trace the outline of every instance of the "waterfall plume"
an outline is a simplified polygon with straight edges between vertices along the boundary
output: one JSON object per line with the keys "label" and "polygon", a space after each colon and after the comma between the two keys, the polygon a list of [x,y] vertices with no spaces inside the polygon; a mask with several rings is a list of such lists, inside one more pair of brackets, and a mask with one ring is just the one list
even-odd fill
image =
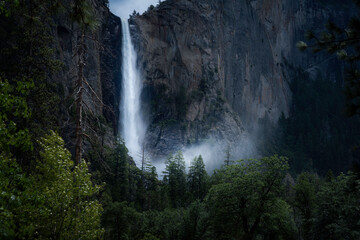
{"label": "waterfall plume", "polygon": [[141,106],[140,97],[142,89],[142,83],[139,71],[136,66],[137,56],[131,40],[129,24],[127,20],[122,19],[122,53],[123,57],[122,62],[122,90],[121,94],[120,121],[120,133],[129,151],[130,156],[134,158],[135,162],[139,161],[142,148],[145,130],[145,126],[141,112]]}

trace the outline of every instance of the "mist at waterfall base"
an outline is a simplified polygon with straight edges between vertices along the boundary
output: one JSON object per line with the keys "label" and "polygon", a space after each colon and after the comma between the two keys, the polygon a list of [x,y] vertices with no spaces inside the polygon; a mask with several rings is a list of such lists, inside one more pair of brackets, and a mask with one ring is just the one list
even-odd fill
{"label": "mist at waterfall base", "polygon": [[133,158],[135,162],[139,165],[141,157],[144,135],[146,130],[146,126],[142,114],[141,109],[140,96],[142,89],[142,82],[140,73],[136,66],[137,56],[132,43],[130,34],[129,25],[127,20],[122,19],[122,27],[123,31],[122,44],[123,61],[122,70],[122,90],[121,94],[120,119],[120,135],[123,139],[129,151],[129,155]]}
{"label": "mist at waterfall base", "polygon": [[[246,135],[240,140],[238,142],[229,144],[229,143],[222,139],[216,139],[210,136],[210,137],[197,144],[195,144],[179,149],[183,154],[186,166],[188,172],[192,160],[196,157],[201,155],[205,164],[206,170],[210,175],[214,170],[219,168],[223,165],[226,158],[226,152],[230,149],[230,160],[235,161],[241,159],[258,158],[258,152],[256,148],[256,137],[250,135]],[[152,164],[156,167],[158,176],[161,180],[165,167],[166,157],[159,159],[153,159]]]}

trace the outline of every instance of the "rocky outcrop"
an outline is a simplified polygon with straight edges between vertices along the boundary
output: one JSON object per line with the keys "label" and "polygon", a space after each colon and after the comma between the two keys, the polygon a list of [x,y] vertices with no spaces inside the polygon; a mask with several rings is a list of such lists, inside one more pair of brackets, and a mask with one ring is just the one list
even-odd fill
{"label": "rocky outcrop", "polygon": [[[85,78],[88,84],[85,84],[85,93],[84,97],[85,105],[84,121],[86,121],[85,130],[90,136],[95,136],[101,144],[112,146],[115,141],[118,127],[121,72],[121,23],[120,18],[112,14],[106,5],[105,1],[92,1],[91,4],[95,12],[95,16],[99,24],[99,26],[95,32],[88,32],[86,37]],[[55,81],[63,85],[63,103],[61,107],[61,116],[59,116],[60,129],[61,133],[65,140],[69,149],[73,149],[75,134],[74,114],[75,104],[74,102],[75,96],[74,90],[77,76],[77,55],[76,57],[77,41],[80,33],[78,26],[67,17],[59,16],[56,20],[56,24],[54,32],[57,58],[63,63],[63,67],[56,75],[51,77],[52,81]],[[89,142],[85,140],[85,148],[89,148]]]}
{"label": "rocky outcrop", "polygon": [[[165,155],[184,146],[202,141],[208,138],[213,138],[230,143],[239,143],[251,133],[260,119],[267,119],[275,124],[282,113],[288,116],[291,106],[291,92],[289,84],[297,68],[303,68],[315,76],[320,72],[326,72],[339,62],[325,54],[315,55],[301,53],[296,48],[296,42],[303,39],[305,31],[311,29],[317,31],[331,18],[343,26],[349,18],[352,9],[339,10],[338,2],[307,0],[294,1],[290,0],[167,0],[140,16],[133,16],[130,20],[132,34],[138,53],[139,65],[143,73],[145,86],[143,94],[144,109],[147,109],[150,124],[147,136],[147,147],[156,156]],[[326,78],[338,77],[342,75],[341,69],[338,73],[324,74]]]}

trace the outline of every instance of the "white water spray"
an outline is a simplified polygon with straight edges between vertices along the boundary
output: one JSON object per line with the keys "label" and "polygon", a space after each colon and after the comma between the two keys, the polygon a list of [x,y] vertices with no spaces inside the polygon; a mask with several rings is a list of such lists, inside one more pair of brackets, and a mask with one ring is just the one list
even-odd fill
{"label": "white water spray", "polygon": [[141,156],[144,135],[145,131],[145,127],[141,112],[140,100],[140,96],[142,88],[142,84],[139,71],[136,66],[136,54],[131,39],[128,21],[123,19],[122,20],[122,52],[123,56],[122,69],[122,74],[121,111],[120,113],[121,117],[120,122],[121,130],[121,134],[129,151],[129,153],[134,159],[138,164]]}

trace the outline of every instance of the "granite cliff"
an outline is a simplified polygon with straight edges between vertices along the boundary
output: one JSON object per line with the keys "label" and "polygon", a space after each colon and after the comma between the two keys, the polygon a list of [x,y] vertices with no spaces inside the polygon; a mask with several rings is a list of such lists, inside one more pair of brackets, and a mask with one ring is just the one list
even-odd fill
{"label": "granite cliff", "polygon": [[275,124],[282,113],[288,116],[291,106],[292,95],[289,84],[298,68],[308,71],[312,78],[321,73],[327,78],[342,77],[343,73],[342,67],[339,71],[326,71],[340,64],[337,59],[324,54],[301,53],[296,47],[296,42],[303,39],[307,30],[320,31],[330,18],[342,27],[346,24],[352,12],[351,8],[343,8],[336,2],[308,0],[295,1],[289,0],[238,0],[167,0],[155,7],[151,7],[142,15],[133,15],[130,20],[132,35],[138,54],[139,66],[144,76],[143,107],[147,113],[149,125],[147,137],[147,147],[154,156],[164,156],[183,147],[211,139],[225,143],[246,147],[247,140],[256,141],[256,131],[259,121],[264,120]]}

